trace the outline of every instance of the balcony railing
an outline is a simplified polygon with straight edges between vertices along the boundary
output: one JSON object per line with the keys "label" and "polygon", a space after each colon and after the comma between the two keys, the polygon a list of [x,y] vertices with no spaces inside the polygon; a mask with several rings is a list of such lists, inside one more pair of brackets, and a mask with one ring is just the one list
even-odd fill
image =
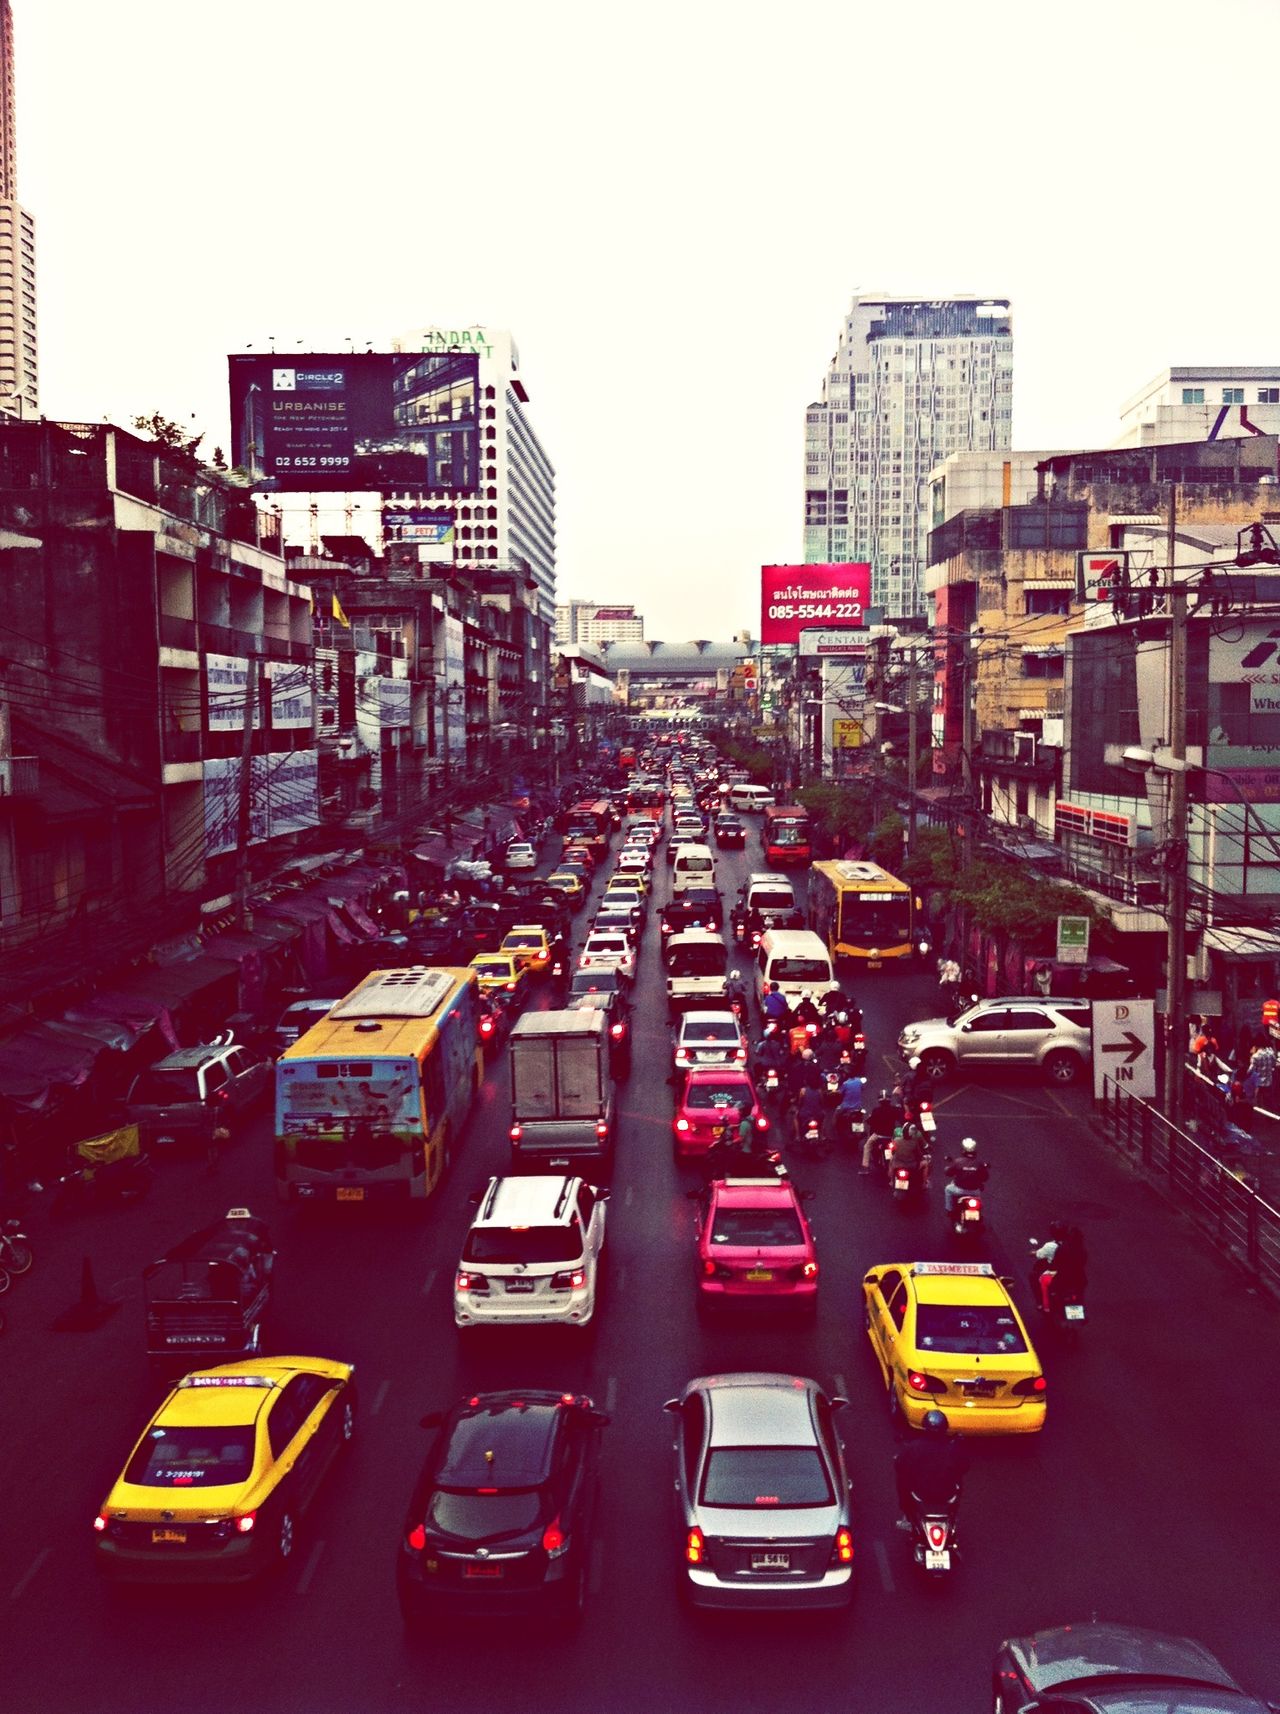
{"label": "balcony railing", "polygon": [[202,758],[202,734],[197,731],[170,731],[163,734],[163,758],[166,763],[197,761]]}
{"label": "balcony railing", "polygon": [[35,757],[0,757],[0,799],[33,799],[39,797],[39,759]]}
{"label": "balcony railing", "polygon": [[195,651],[197,647],[197,628],[194,620],[173,615],[163,613],[159,614],[159,641],[164,646]]}

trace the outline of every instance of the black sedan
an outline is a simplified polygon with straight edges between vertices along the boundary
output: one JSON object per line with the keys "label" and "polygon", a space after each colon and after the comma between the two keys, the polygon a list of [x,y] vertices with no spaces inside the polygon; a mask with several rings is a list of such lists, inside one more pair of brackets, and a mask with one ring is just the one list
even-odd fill
{"label": "black sedan", "polygon": [[722,814],[717,816],[714,823],[715,840],[718,847],[727,848],[745,848],[747,830],[745,824],[735,816]]}

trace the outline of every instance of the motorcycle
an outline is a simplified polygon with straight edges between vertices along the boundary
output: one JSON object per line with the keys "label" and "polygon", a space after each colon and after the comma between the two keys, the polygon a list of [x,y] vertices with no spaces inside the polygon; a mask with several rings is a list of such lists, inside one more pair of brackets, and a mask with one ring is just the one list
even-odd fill
{"label": "motorcycle", "polygon": [[726,999],[736,1018],[742,1020],[746,1017],[747,997],[741,983],[740,972],[735,969],[730,972],[726,988]]}
{"label": "motorcycle", "polygon": [[0,1265],[7,1274],[18,1276],[27,1273],[33,1265],[34,1254],[29,1238],[21,1229],[21,1223],[16,1219],[7,1219],[0,1223]]}
{"label": "motorcycle", "polygon": [[866,1115],[864,1109],[848,1110],[837,1109],[833,1122],[844,1143],[861,1157],[861,1151],[866,1135]]}
{"label": "motorcycle", "polygon": [[951,1218],[953,1231],[957,1236],[968,1237],[976,1237],[981,1234],[983,1227],[983,1207],[981,1195],[971,1192],[961,1196],[956,1203]]}
{"label": "motorcycle", "polygon": [[824,1073],[823,1090],[824,1100],[829,1108],[834,1108],[840,1100],[841,1076],[839,1071],[834,1068]]}
{"label": "motorcycle", "polygon": [[913,1562],[923,1575],[934,1580],[942,1580],[955,1569],[959,1554],[956,1536],[956,1519],[960,1497],[957,1492],[943,1506],[933,1502],[926,1507],[915,1495],[907,1523],[910,1532]]}
{"label": "motorcycle", "polygon": [[149,1158],[140,1148],[137,1126],[131,1125],[100,1137],[86,1139],[75,1145],[72,1153],[83,1162],[58,1179],[50,1209],[52,1215],[87,1210],[114,1203],[123,1204],[140,1200],[148,1194],[152,1183],[153,1171]]}
{"label": "motorcycle", "polygon": [[807,1120],[799,1130],[796,1145],[797,1151],[813,1156],[820,1156],[826,1152],[822,1134],[822,1121],[818,1118],[814,1117]]}
{"label": "motorcycle", "polygon": [[[1050,1286],[1048,1319],[1058,1331],[1072,1338],[1077,1337],[1086,1320],[1083,1289],[1067,1289],[1056,1278]],[[1029,1278],[1033,1304],[1038,1314],[1045,1316],[1040,1284],[1040,1274],[1050,1270],[1052,1265],[1033,1258]],[[1031,1238],[1028,1245],[1033,1252],[1040,1247],[1037,1239]]]}

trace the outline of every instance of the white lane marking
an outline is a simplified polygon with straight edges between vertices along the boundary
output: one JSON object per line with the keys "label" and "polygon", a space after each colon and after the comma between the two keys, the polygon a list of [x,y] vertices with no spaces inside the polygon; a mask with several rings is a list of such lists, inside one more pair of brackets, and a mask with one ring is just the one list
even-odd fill
{"label": "white lane marking", "polygon": [[436,1279],[439,1270],[434,1268],[428,1272],[421,1289],[424,1296],[429,1294]]}
{"label": "white lane marking", "polygon": [[42,1549],[24,1575],[12,1589],[10,1599],[16,1602],[21,1596],[40,1570],[49,1557],[52,1551],[51,1547],[47,1546]]}
{"label": "white lane marking", "polygon": [[609,1413],[616,1411],[618,1394],[618,1379],[616,1375],[609,1377],[606,1386],[604,1409]]}
{"label": "white lane marking", "polygon": [[390,1385],[389,1379],[384,1379],[380,1384],[374,1399],[370,1414],[376,1416],[380,1411],[386,1399]]}
{"label": "white lane marking", "polygon": [[597,1538],[592,1548],[589,1575],[589,1593],[593,1596],[599,1595],[603,1584],[604,1558],[604,1544],[602,1539]]}
{"label": "white lane marking", "polygon": [[635,1195],[635,1186],[629,1184],[624,1193],[624,1206],[629,1207],[633,1204]]}
{"label": "white lane marking", "polygon": [[887,1551],[884,1542],[878,1539],[873,1542],[873,1549],[882,1585],[886,1593],[891,1594],[895,1593],[895,1585],[889,1563]]}
{"label": "white lane marking", "polygon": [[300,1596],[305,1595],[308,1591],[324,1549],[325,1542],[321,1540],[315,1543],[306,1565],[298,1582],[296,1592]]}

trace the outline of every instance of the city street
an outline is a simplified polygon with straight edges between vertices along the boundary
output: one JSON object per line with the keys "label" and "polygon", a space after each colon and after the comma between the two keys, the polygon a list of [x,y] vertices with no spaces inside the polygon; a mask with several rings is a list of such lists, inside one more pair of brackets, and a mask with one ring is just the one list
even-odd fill
{"label": "city street", "polygon": [[[883,1388],[862,1331],[860,1277],[874,1263],[949,1257],[938,1173],[927,1210],[899,1212],[848,1157],[800,1165],[822,1266],[818,1321],[809,1327],[756,1319],[706,1326],[694,1309],[692,1172],[672,1162],[668,1038],[656,920],[669,880],[662,848],[637,982],[634,1071],[622,1091],[623,1118],[609,1213],[604,1302],[588,1342],[529,1332],[462,1354],[452,1325],[451,1282],[475,1189],[508,1166],[506,1053],[495,1060],[449,1183],[426,1207],[394,1213],[284,1208],[275,1201],[269,1120],[263,1116],[210,1177],[201,1160],[162,1164],[151,1197],[138,1207],[51,1223],[32,1199],[37,1265],[5,1298],[0,1456],[4,1495],[5,1705],[16,1714],[267,1711],[498,1710],[576,1714],[689,1710],[971,1714],[990,1707],[989,1663],[1001,1637],[1096,1615],[1196,1636],[1253,1690],[1280,1697],[1274,1543],[1280,1536],[1271,1384],[1280,1382],[1274,1315],[1093,1137],[1084,1088],[1057,1093],[1028,1077],[942,1088],[937,1109],[940,1153],[973,1133],[991,1164],[989,1257],[1011,1276],[1049,1378],[1047,1430],[1030,1443],[977,1445],[960,1515],[965,1562],[946,1589],[922,1588],[894,1523],[893,1442]],[[144,1359],[140,1270],[186,1231],[241,1202],[270,1220],[279,1250],[275,1347],[355,1361],[362,1415],[352,1458],[332,1471],[284,1577],[250,1590],[117,1593],[100,1587],[92,1560],[92,1517],[159,1396]],[[584,1626],[568,1641],[505,1626],[451,1627],[418,1642],[403,1636],[392,1577],[403,1512],[427,1439],[418,1419],[468,1392],[519,1383],[587,1390],[613,1417],[604,1440],[601,1529]],[[857,1591],[851,1611],[830,1619],[697,1617],[681,1607],[667,1399],[693,1374],[768,1368],[809,1375],[853,1401],[840,1420],[854,1486]],[[1080,1224],[1090,1245],[1090,1319],[1078,1348],[1064,1351],[1029,1313],[1025,1242],[1058,1216]],[[932,958],[913,972],[870,972],[856,985],[869,1039],[869,1095],[890,1081],[899,1026],[938,1010]],[[78,1295],[83,1257],[119,1310],[95,1333],[56,1333],[50,1323]],[[754,829],[746,852],[717,855],[726,910],[748,869],[763,867]]]}

